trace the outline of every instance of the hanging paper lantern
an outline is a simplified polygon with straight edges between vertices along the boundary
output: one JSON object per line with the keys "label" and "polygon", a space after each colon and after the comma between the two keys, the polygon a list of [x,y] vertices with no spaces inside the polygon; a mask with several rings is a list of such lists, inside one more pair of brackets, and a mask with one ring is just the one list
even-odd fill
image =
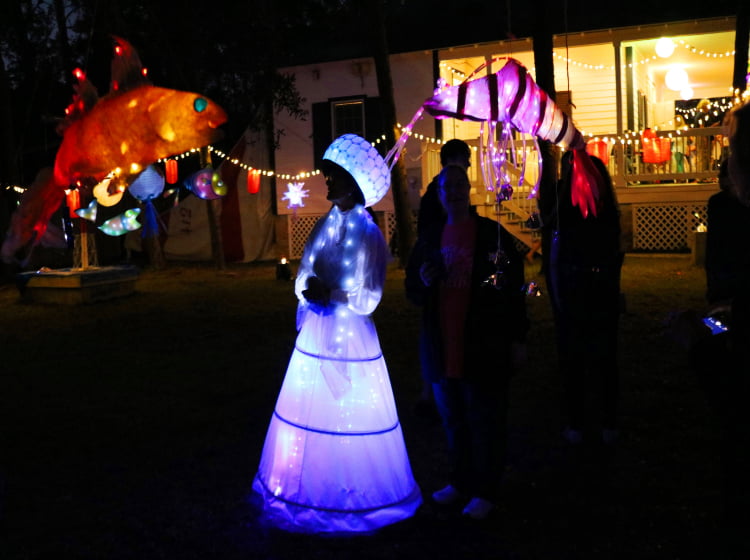
{"label": "hanging paper lantern", "polygon": [[[218,179],[214,180],[214,170],[209,167],[201,170],[193,174],[186,179],[184,183],[187,188],[194,194],[200,198],[205,199],[217,199],[226,194],[226,189],[216,173]],[[218,189],[224,193],[220,194],[214,189],[214,182],[216,182]]]}
{"label": "hanging paper lantern", "polygon": [[671,142],[669,138],[662,137],[658,137],[654,131],[648,128],[642,133],[643,151],[643,162],[653,164],[665,163],[671,159]]}
{"label": "hanging paper lantern", "polygon": [[252,170],[248,170],[247,175],[247,192],[251,194],[255,194],[259,192],[260,188],[260,174]]}
{"label": "hanging paper lantern", "polygon": [[68,208],[70,218],[74,218],[78,217],[76,213],[80,206],[80,192],[76,189],[66,190],[66,204]]}
{"label": "hanging paper lantern", "polygon": [[165,163],[166,183],[171,184],[175,184],[178,179],[178,163],[176,159],[168,159]]}
{"label": "hanging paper lantern", "polygon": [[75,214],[79,217],[95,223],[97,214],[98,204],[96,199],[93,199],[87,208],[80,208],[75,211]]}
{"label": "hanging paper lantern", "polygon": [[135,209],[130,209],[119,215],[106,221],[98,228],[106,234],[112,236],[120,236],[130,231],[133,231],[139,229],[141,225],[136,219],[140,213],[140,209],[134,208]]}
{"label": "hanging paper lantern", "polygon": [[220,197],[227,195],[227,188],[222,179],[218,171],[214,171],[212,175],[211,184],[214,193]]}
{"label": "hanging paper lantern", "polygon": [[598,158],[607,166],[609,159],[609,147],[606,141],[602,140],[593,140],[588,142],[586,146],[586,150],[589,154]]}
{"label": "hanging paper lantern", "polygon": [[120,202],[122,198],[124,190],[119,184],[115,187],[111,185],[114,178],[114,174],[110,174],[93,188],[93,194],[100,205],[107,207],[113,206]]}
{"label": "hanging paper lantern", "polygon": [[161,194],[164,188],[164,177],[150,164],[133,182],[128,189],[131,195],[141,201],[151,200]]}

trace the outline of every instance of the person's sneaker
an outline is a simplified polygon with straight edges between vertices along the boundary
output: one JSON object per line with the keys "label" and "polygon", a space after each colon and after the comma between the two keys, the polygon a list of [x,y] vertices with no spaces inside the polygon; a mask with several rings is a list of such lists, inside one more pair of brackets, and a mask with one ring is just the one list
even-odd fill
{"label": "person's sneaker", "polygon": [[449,505],[454,503],[460,499],[462,495],[456,488],[451,485],[447,485],[446,487],[440,490],[434,492],[432,495],[434,502],[441,505]]}
{"label": "person's sneaker", "polygon": [[482,498],[473,498],[464,509],[462,514],[476,520],[483,520],[487,518],[490,513],[494,508],[494,504],[489,501]]}
{"label": "person's sneaker", "polygon": [[582,443],[583,439],[583,435],[581,431],[568,427],[566,427],[562,433],[563,437],[569,444],[573,445],[577,445]]}

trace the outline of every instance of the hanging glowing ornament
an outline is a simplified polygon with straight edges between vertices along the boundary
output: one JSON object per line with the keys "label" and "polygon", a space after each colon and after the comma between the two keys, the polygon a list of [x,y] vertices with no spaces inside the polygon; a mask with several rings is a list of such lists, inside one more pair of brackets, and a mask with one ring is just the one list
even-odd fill
{"label": "hanging glowing ornament", "polygon": [[80,193],[78,189],[70,189],[65,191],[66,195],[66,204],[68,208],[70,218],[74,218],[78,217],[76,213],[80,206]]}
{"label": "hanging glowing ornament", "polygon": [[251,194],[255,194],[259,192],[260,188],[260,173],[256,171],[252,170],[248,170],[247,175],[247,192]]}
{"label": "hanging glowing ornament", "polygon": [[687,73],[683,68],[674,66],[668,70],[665,76],[665,83],[668,88],[673,91],[680,91],[688,86],[689,79]]}
{"label": "hanging glowing ornament", "polygon": [[119,215],[106,221],[101,225],[98,228],[106,234],[112,236],[120,236],[132,231],[139,229],[141,225],[136,219],[140,213],[140,209],[134,208],[135,209],[130,209]]}
{"label": "hanging glowing ornament", "polygon": [[171,184],[175,184],[178,179],[178,163],[176,159],[168,159],[165,163],[165,167],[166,183]]}
{"label": "hanging glowing ornament", "polygon": [[304,207],[303,198],[308,197],[309,190],[303,189],[304,185],[304,182],[295,182],[287,184],[288,188],[282,197],[282,200],[288,200],[288,208]]}
{"label": "hanging glowing ornament", "polygon": [[604,140],[600,139],[593,139],[587,143],[586,148],[587,152],[591,155],[599,158],[606,166],[609,161],[609,147],[608,143]]}
{"label": "hanging glowing ornament", "polygon": [[184,182],[185,186],[195,195],[202,199],[210,200],[220,198],[226,194],[226,188],[218,175],[212,168],[208,167],[200,170],[187,178]]}
{"label": "hanging glowing ornament", "polygon": [[128,189],[131,195],[140,201],[152,200],[162,193],[165,182],[164,177],[155,169],[153,165],[150,165],[132,182]]}
{"label": "hanging glowing ornament", "polygon": [[662,58],[666,58],[670,57],[673,53],[675,49],[675,44],[671,39],[666,37],[661,37],[656,43],[655,47],[655,51],[658,56]]}
{"label": "hanging glowing ornament", "polygon": [[98,204],[96,199],[93,199],[89,204],[87,208],[80,208],[75,211],[75,214],[79,217],[95,223],[97,214]]}
{"label": "hanging glowing ornament", "polygon": [[694,94],[694,90],[690,86],[686,86],[680,91],[681,99],[685,100],[689,100],[693,98]]}
{"label": "hanging glowing ornament", "polygon": [[164,177],[152,166],[148,166],[136,179],[130,186],[128,190],[134,197],[143,203],[144,213],[144,219],[142,237],[147,238],[158,235],[158,222],[156,212],[152,200],[163,192],[164,188]]}
{"label": "hanging glowing ornament", "polygon": [[222,179],[220,173],[217,171],[213,171],[211,178],[211,186],[213,191],[218,197],[222,197],[227,194],[228,190]]}
{"label": "hanging glowing ornament", "polygon": [[112,184],[116,176],[115,172],[111,172],[93,188],[93,195],[100,205],[107,207],[113,206],[121,201],[125,188],[121,185]]}

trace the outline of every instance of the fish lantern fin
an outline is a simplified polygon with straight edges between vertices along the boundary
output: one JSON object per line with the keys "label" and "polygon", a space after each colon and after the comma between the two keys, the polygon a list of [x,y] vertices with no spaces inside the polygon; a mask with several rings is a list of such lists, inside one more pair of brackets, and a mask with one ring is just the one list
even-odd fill
{"label": "fish lantern fin", "polygon": [[62,136],[67,128],[74,122],[81,118],[92,109],[99,99],[98,91],[95,86],[89,81],[82,69],[77,68],[72,72],[79,82],[73,85],[74,92],[71,103],[65,108],[65,117],[56,125],[56,132]]}
{"label": "fish lantern fin", "polygon": [[113,35],[114,47],[114,53],[111,65],[111,84],[110,93],[127,91],[136,87],[144,85],[152,85],[146,76],[146,72],[137,52],[131,44],[126,40]]}

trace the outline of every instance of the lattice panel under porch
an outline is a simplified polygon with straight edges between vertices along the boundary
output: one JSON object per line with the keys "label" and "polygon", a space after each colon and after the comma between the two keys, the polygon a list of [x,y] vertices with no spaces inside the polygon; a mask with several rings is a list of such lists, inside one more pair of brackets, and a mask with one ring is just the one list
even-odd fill
{"label": "lattice panel under porch", "polygon": [[316,223],[322,215],[300,215],[300,216],[288,218],[288,229],[290,258],[295,259],[301,258],[306,241]]}
{"label": "lattice panel under porch", "polygon": [[688,247],[688,234],[697,229],[698,225],[706,223],[706,205],[688,205],[682,204],[680,205],[635,205],[633,215],[633,248],[637,250],[658,251],[685,251]]}

